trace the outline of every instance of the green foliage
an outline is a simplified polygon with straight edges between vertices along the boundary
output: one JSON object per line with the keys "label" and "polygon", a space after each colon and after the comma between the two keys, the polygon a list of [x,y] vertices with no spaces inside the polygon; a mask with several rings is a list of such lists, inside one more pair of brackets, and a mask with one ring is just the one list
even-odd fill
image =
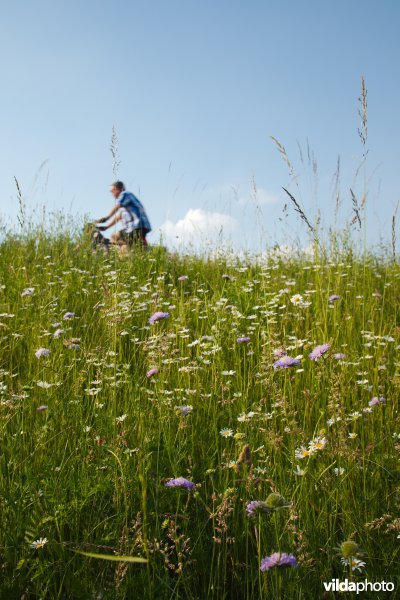
{"label": "green foliage", "polygon": [[[214,260],[168,254],[158,247],[127,256],[91,252],[87,242],[60,234],[7,238],[0,246],[0,598],[191,598],[318,598],[323,592],[322,581],[346,577],[395,582],[398,577],[399,494],[398,465],[400,430],[398,411],[400,327],[398,307],[400,271],[397,264],[366,255],[361,261],[348,247],[344,256],[335,245],[333,260],[298,258],[243,261],[231,256]],[[295,555],[300,567],[260,572],[261,559],[277,551]],[[366,566],[361,574],[340,562],[343,544],[351,543]],[[274,502],[274,508],[248,517],[245,505],[252,501]],[[285,369],[274,368],[279,348],[301,363]],[[195,482],[195,490],[164,485],[171,477]],[[316,361],[307,357],[316,345],[331,345]],[[149,317],[158,310],[170,316],[150,325]],[[41,347],[51,351],[46,357],[34,355]],[[147,564],[129,564],[141,557]]]}

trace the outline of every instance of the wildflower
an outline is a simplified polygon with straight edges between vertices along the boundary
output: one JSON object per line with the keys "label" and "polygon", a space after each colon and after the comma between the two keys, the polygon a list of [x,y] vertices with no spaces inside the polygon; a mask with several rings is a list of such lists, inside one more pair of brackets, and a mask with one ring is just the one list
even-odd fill
{"label": "wildflower", "polygon": [[294,358],[287,355],[284,355],[272,365],[275,369],[279,368],[284,369],[293,366],[301,365],[299,360]]}
{"label": "wildflower", "polygon": [[302,459],[309,456],[313,453],[313,451],[310,447],[310,449],[308,449],[303,445],[295,450],[295,457],[298,459]]}
{"label": "wildflower", "polygon": [[176,406],[174,407],[176,411],[180,412],[183,415],[181,416],[186,416],[191,413],[193,412],[193,407],[190,405],[185,405],[181,406]]}
{"label": "wildflower", "polygon": [[236,432],[233,437],[234,437],[235,440],[240,440],[244,438],[245,437],[245,433],[241,432]]}
{"label": "wildflower", "polygon": [[368,402],[369,406],[373,406],[378,405],[381,403],[385,403],[386,401],[384,397],[379,397],[381,398],[375,397],[374,397]]}
{"label": "wildflower", "polygon": [[361,418],[362,414],[358,411],[353,411],[355,412],[350,413],[348,417],[348,420],[351,421],[356,421]]}
{"label": "wildflower", "polygon": [[354,439],[359,435],[356,433],[349,433],[348,438],[350,439]]}
{"label": "wildflower", "polygon": [[346,359],[346,355],[342,353],[335,353],[333,356],[334,359],[339,360],[344,360]]}
{"label": "wildflower", "polygon": [[225,371],[222,371],[222,375],[227,376],[231,376],[235,374],[237,372],[234,370],[229,370]]}
{"label": "wildflower", "polygon": [[31,548],[36,549],[43,549],[44,545],[48,543],[48,539],[46,538],[40,538],[37,540],[33,541],[30,545]]}
{"label": "wildflower", "polygon": [[53,384],[48,383],[43,381],[37,381],[37,386],[43,388],[43,389],[47,389],[51,388]]}
{"label": "wildflower", "polygon": [[242,336],[244,337],[238,337],[236,340],[237,343],[246,343],[250,341],[250,337],[246,336]]}
{"label": "wildflower", "polygon": [[54,332],[53,337],[57,339],[58,338],[64,333],[64,330],[59,328],[60,329],[58,329]]}
{"label": "wildflower", "polygon": [[148,371],[147,370],[146,377],[149,379],[155,375],[158,374],[159,370],[158,368],[153,368]]}
{"label": "wildflower", "polygon": [[321,345],[317,345],[314,349],[309,355],[310,360],[317,360],[330,349],[330,344],[323,344]]}
{"label": "wildflower", "polygon": [[189,277],[185,275],[181,275],[183,276],[178,277],[178,281],[183,282],[181,281],[186,281],[190,278]]}
{"label": "wildflower", "polygon": [[296,558],[292,555],[285,553],[276,552],[262,559],[260,569],[262,571],[267,571],[274,567],[280,566],[281,567],[297,567],[298,565]]}
{"label": "wildflower", "polygon": [[195,484],[191,481],[190,481],[183,477],[179,477],[177,478],[172,478],[168,480],[165,484],[165,486],[170,487],[181,487],[186,489],[189,491],[191,491],[195,489]]}
{"label": "wildflower", "polygon": [[241,413],[237,418],[238,421],[241,422],[246,422],[252,418],[256,413],[252,411],[248,412],[250,413]]}
{"label": "wildflower", "polygon": [[121,423],[126,419],[128,415],[126,414],[124,414],[115,418],[116,422]]}
{"label": "wildflower", "polygon": [[49,355],[50,355],[51,351],[49,349],[43,348],[39,348],[39,349],[35,351],[35,355],[37,358],[46,357]]}
{"label": "wildflower", "polygon": [[345,471],[346,470],[342,467],[338,468],[334,468],[334,470],[333,470],[335,475],[337,476],[342,475],[343,475]]}
{"label": "wildflower", "polygon": [[304,476],[305,474],[305,470],[302,470],[299,465],[296,465],[296,469],[293,473],[298,476]]}
{"label": "wildflower", "polygon": [[352,572],[356,571],[363,572],[361,571],[365,568],[366,564],[365,562],[355,557],[346,558],[342,557],[341,561],[343,565],[347,566],[351,565]]}
{"label": "wildflower", "polygon": [[322,450],[325,448],[326,444],[326,438],[324,437],[317,437],[309,443],[309,448],[312,452],[316,450]]}
{"label": "wildflower", "polygon": [[152,324],[156,323],[158,321],[163,319],[167,319],[170,316],[169,313],[157,311],[149,318],[149,323]]}
{"label": "wildflower", "polygon": [[338,300],[342,296],[335,294],[334,294],[329,297],[329,302],[332,303]]}
{"label": "wildflower", "polygon": [[246,505],[246,512],[248,517],[251,517],[256,515],[256,514],[269,511],[269,509],[264,501],[253,500]]}
{"label": "wildflower", "polygon": [[234,436],[233,435],[233,430],[229,428],[225,428],[221,429],[220,432],[219,432],[221,436],[226,438]]}
{"label": "wildflower", "polygon": [[29,296],[33,296],[34,294],[34,288],[27,288],[21,293],[21,297]]}
{"label": "wildflower", "polygon": [[66,320],[70,320],[74,319],[75,315],[75,313],[71,312],[67,312],[63,315],[63,319]]}
{"label": "wildflower", "polygon": [[359,551],[359,547],[357,543],[351,540],[346,540],[348,541],[343,542],[340,547],[340,551],[342,555],[344,558],[348,558],[353,557],[357,555]]}
{"label": "wildflower", "polygon": [[90,396],[94,396],[98,394],[101,390],[101,388],[85,388],[85,392]]}
{"label": "wildflower", "polygon": [[48,406],[46,405],[39,405],[41,406],[37,407],[37,411],[43,411],[47,410]]}
{"label": "wildflower", "polygon": [[299,294],[295,294],[295,295],[291,297],[290,301],[295,305],[301,305],[303,302],[303,297]]}

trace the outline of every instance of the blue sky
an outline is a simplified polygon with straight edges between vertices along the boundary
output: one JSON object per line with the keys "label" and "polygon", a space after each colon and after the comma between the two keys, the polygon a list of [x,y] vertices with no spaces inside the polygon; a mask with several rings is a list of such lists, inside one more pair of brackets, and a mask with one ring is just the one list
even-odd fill
{"label": "blue sky", "polygon": [[[367,189],[366,214],[368,240],[390,239],[391,220],[399,199],[397,146],[400,135],[400,120],[397,105],[400,89],[398,74],[400,4],[395,1],[332,1],[208,0],[86,1],[68,0],[32,2],[25,0],[0,7],[0,48],[2,78],[0,211],[5,224],[15,223],[18,207],[14,176],[18,179],[29,211],[44,204],[48,212],[60,209],[77,214],[86,213],[92,218],[106,214],[113,204],[108,185],[114,179],[110,142],[113,125],[118,136],[120,161],[119,177],[143,200],[157,238],[160,228],[169,240],[202,240],[223,230],[237,245],[259,250],[266,244],[281,243],[306,232],[289,205],[289,217],[282,212],[287,200],[281,186],[289,187],[312,221],[319,210],[327,227],[335,222],[331,181],[340,154],[341,224],[352,218],[350,187],[359,200]],[[353,180],[363,150],[357,130],[362,74],[368,88],[368,160],[357,181]],[[286,166],[269,136],[273,135],[285,146],[297,178],[292,182]],[[307,148],[317,164],[316,177],[308,163]]]}

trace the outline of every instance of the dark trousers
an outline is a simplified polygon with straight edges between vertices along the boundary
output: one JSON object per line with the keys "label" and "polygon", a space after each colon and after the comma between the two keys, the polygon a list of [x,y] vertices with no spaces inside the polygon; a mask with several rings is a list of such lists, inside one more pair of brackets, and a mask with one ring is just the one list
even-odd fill
{"label": "dark trousers", "polygon": [[124,230],[120,231],[120,239],[122,240],[130,246],[132,246],[135,244],[140,244],[147,247],[148,243],[146,237],[148,230],[144,228],[138,228],[128,233]]}

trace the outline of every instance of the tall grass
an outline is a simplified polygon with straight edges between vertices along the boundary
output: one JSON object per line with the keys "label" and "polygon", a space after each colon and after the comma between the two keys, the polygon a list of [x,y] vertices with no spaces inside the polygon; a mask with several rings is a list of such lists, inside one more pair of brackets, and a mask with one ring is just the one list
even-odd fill
{"label": "tall grass", "polygon": [[[271,258],[255,261],[226,258],[211,259],[167,254],[158,247],[126,257],[93,253],[84,240],[71,239],[65,234],[33,236],[32,232],[24,237],[9,237],[0,245],[0,542],[0,598],[222,598],[321,598],[324,581],[341,578],[398,581],[399,509],[398,453],[400,448],[400,427],[397,409],[400,376],[399,269],[396,262],[369,255],[360,258],[350,249],[334,256],[316,249],[314,257]],[[294,555],[299,566],[260,572],[261,560],[275,551]],[[301,363],[287,369],[274,368],[280,349]],[[145,564],[100,560],[92,554],[145,558]],[[365,564],[353,572],[342,543],[349,540],[356,542],[351,556]],[[192,490],[164,485],[178,476],[196,485]],[[331,345],[316,361],[308,356],[317,344]],[[267,502],[251,517],[245,507],[254,500]],[[157,311],[170,315],[150,325],[149,317]],[[35,357],[39,348],[51,350],[47,356]]]}

